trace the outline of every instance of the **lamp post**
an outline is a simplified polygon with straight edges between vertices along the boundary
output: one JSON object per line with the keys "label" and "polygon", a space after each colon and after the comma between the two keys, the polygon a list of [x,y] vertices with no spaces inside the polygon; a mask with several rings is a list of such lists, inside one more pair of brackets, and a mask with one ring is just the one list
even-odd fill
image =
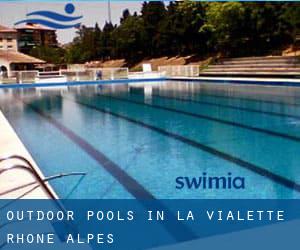
{"label": "lamp post", "polygon": [[108,0],[108,19],[111,24],[111,7],[110,0]]}

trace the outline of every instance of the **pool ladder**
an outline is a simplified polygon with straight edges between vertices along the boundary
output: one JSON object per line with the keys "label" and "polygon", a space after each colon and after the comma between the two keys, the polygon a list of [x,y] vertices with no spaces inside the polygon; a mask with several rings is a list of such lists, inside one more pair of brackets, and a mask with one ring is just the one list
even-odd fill
{"label": "pool ladder", "polygon": [[8,171],[10,171],[16,169],[21,169],[27,171],[37,180],[39,184],[46,192],[49,196],[50,198],[54,199],[58,198],[56,196],[52,191],[46,184],[42,178],[40,176],[29,160],[28,161],[25,157],[18,155],[11,155],[11,156],[0,158],[0,163],[6,161],[16,159],[16,160],[20,160],[23,164],[15,164],[11,166],[7,167],[4,167],[2,170],[0,167],[0,175]]}
{"label": "pool ladder", "polygon": [[[51,176],[44,179],[43,179],[34,167],[30,162],[29,160],[24,157],[20,155],[11,155],[6,157],[0,158],[0,163],[10,160],[18,160],[22,162],[22,164],[15,164],[11,166],[7,167],[0,168],[0,175],[8,171],[19,169],[24,170],[30,173],[38,183],[39,186],[41,186],[51,199],[58,199],[58,197],[46,183],[47,182],[51,180],[67,176],[74,175],[86,175],[86,173],[82,172],[61,173],[56,175]],[[31,183],[29,184],[33,184],[35,183]]]}
{"label": "pool ladder", "polygon": [[[51,180],[67,176],[74,175],[87,175],[83,172],[79,172],[63,173],[54,175],[43,179],[32,164],[31,164],[29,160],[22,156],[18,155],[12,155],[6,157],[0,158],[0,164],[4,162],[10,160],[18,160],[23,163],[17,164],[10,166],[2,167],[0,166],[0,175],[6,172],[11,170],[18,169],[27,171],[35,178],[38,183],[37,187],[41,186],[49,196],[53,200],[55,204],[63,213],[67,214],[67,211],[63,204],[61,203],[56,194],[52,190],[46,183]],[[63,222],[73,232],[78,232],[77,226],[70,222]],[[12,201],[10,201],[3,206],[1,203],[0,211],[6,207],[11,205],[15,201],[24,196],[22,196]],[[31,182],[24,186],[20,186],[13,189],[13,191],[19,188],[22,188],[29,185],[36,184],[36,182]],[[0,249],[7,244],[0,244]],[[29,191],[32,192],[35,188]],[[1,224],[0,227],[1,229]]]}

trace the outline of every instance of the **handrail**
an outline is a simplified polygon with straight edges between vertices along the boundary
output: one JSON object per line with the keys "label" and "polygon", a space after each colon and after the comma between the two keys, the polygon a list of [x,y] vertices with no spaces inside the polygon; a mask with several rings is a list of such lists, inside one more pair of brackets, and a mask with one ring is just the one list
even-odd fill
{"label": "handrail", "polygon": [[[34,176],[38,182],[38,184],[34,187],[19,197],[17,199],[21,198],[41,185],[48,194],[54,201],[55,203],[61,211],[65,214],[67,214],[67,211],[64,206],[55,195],[52,191],[46,184],[48,181],[66,176],[73,175],[85,175],[86,173],[81,172],[65,173],[61,173],[56,175],[50,176],[44,179],[42,179],[38,172],[36,170],[30,162],[30,161],[25,158],[25,157],[18,155],[13,155],[2,158],[0,158],[0,163],[7,160],[16,159],[23,161],[27,165],[18,164],[8,167],[4,167],[4,169],[0,169],[0,175],[8,171],[15,169],[21,169],[26,170]],[[75,232],[77,232],[77,229],[75,225],[69,222],[65,223]],[[13,201],[0,208],[1,209],[10,205]],[[0,245],[0,248],[2,248],[2,245]]]}
{"label": "handrail", "polygon": [[0,164],[3,160],[4,161],[12,159],[17,159],[22,161],[26,163],[27,165],[31,165],[30,161],[25,158],[25,157],[18,155],[11,155],[6,157],[0,158]]}
{"label": "handrail", "polygon": [[27,170],[31,171],[29,167],[24,165],[21,165],[17,164],[19,165],[14,165],[10,167],[6,167],[2,169],[0,169],[0,175],[7,171],[15,169],[20,169]]}
{"label": "handrail", "polygon": [[0,163],[7,160],[16,159],[20,160],[27,164],[27,166],[21,165],[15,165],[10,168],[5,169],[0,172],[1,173],[4,171],[8,171],[13,169],[16,168],[21,168],[30,172],[36,179],[39,183],[39,184],[46,192],[52,199],[56,200],[57,198],[56,196],[45,183],[36,170],[30,162],[30,161],[25,158],[25,157],[18,155],[12,155],[2,158],[0,158]]}
{"label": "handrail", "polygon": [[[77,175],[81,175],[82,176],[87,174],[84,172],[71,172],[69,173],[61,173],[46,177],[43,180],[43,182],[48,182],[52,180],[57,179],[64,177]],[[2,192],[0,192],[0,196],[8,193],[11,192],[15,191],[19,189],[25,188],[32,185],[37,183],[38,182],[34,181],[26,184],[15,187]],[[12,165],[12,166],[4,168],[2,171],[0,168],[0,175],[12,169],[28,169],[28,167],[23,165]],[[39,187],[39,184],[38,185]]]}

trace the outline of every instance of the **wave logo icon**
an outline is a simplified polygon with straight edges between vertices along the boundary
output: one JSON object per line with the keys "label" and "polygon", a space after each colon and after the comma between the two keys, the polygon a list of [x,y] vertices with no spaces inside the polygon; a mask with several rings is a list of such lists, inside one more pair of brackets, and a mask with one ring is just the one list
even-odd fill
{"label": "wave logo icon", "polygon": [[[32,23],[39,24],[55,29],[62,29],[79,28],[81,24],[81,23],[77,21],[83,17],[84,16],[75,16],[71,15],[73,14],[75,10],[75,6],[73,4],[69,3],[65,5],[65,14],[62,14],[51,11],[44,10],[40,11],[35,11],[27,14],[27,19],[22,20],[15,23],[15,25],[18,25],[24,23]],[[42,19],[45,18],[47,19]]]}

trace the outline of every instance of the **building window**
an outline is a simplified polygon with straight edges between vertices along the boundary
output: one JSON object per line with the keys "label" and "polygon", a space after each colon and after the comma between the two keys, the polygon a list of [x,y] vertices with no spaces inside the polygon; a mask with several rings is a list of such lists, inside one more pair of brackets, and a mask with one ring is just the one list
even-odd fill
{"label": "building window", "polygon": [[12,45],[8,45],[7,47],[8,49],[12,49],[14,47]]}
{"label": "building window", "polygon": [[0,42],[4,41],[3,40],[2,36],[1,38],[0,36]]}
{"label": "building window", "polygon": [[10,37],[8,37],[7,40],[7,42],[12,42],[14,40]]}

